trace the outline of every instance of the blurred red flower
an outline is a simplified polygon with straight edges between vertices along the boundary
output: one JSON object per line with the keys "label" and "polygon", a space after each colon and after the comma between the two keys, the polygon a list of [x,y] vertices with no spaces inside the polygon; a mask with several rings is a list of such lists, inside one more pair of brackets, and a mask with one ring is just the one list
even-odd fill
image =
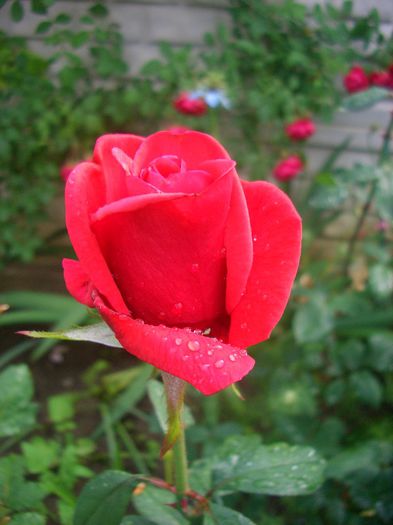
{"label": "blurred red flower", "polygon": [[273,170],[273,174],[276,179],[280,181],[286,181],[290,180],[294,178],[303,171],[304,167],[303,163],[299,156],[295,155],[291,155],[278,163]]}
{"label": "blurred red flower", "polygon": [[316,131],[316,127],[314,123],[311,118],[302,118],[304,119],[299,119],[289,124],[285,127],[285,131],[289,138],[295,141],[301,141],[306,139],[313,135]]}
{"label": "blurred red flower", "polygon": [[367,75],[364,70],[361,66],[355,65],[349,71],[343,78],[343,83],[348,93],[353,93],[367,89],[369,86],[369,80]]}

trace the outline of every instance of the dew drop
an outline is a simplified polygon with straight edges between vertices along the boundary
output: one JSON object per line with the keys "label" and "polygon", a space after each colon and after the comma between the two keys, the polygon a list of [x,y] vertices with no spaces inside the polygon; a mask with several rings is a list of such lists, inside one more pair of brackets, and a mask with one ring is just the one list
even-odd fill
{"label": "dew drop", "polygon": [[210,357],[212,354],[213,356],[214,350],[208,350],[207,353]]}
{"label": "dew drop", "polygon": [[201,366],[200,364],[200,369],[204,371],[208,370],[210,368],[210,364],[202,364]]}
{"label": "dew drop", "polygon": [[223,362],[225,361],[221,359],[221,360],[216,361],[215,363],[215,367],[219,369],[223,368],[223,367],[225,363]]}
{"label": "dew drop", "polygon": [[246,329],[248,325],[247,324],[246,322],[245,322],[241,324],[240,327],[240,328],[244,330],[245,329]]}
{"label": "dew drop", "polygon": [[229,357],[230,361],[234,362],[235,360],[236,362],[236,355],[234,354],[230,354]]}
{"label": "dew drop", "polygon": [[187,344],[188,348],[193,352],[199,350],[200,346],[200,344],[199,342],[195,340],[196,341],[189,341]]}
{"label": "dew drop", "polygon": [[180,346],[182,342],[182,339],[180,338],[176,338],[175,340],[175,344],[178,346]]}
{"label": "dew drop", "polygon": [[203,331],[203,335],[210,335],[211,331],[211,328],[208,328]]}
{"label": "dew drop", "polygon": [[183,303],[179,302],[175,304],[173,308],[176,313],[181,313],[181,312],[183,309]]}
{"label": "dew drop", "polygon": [[256,242],[257,241],[257,237],[255,234],[253,237],[253,241]]}
{"label": "dew drop", "polygon": [[190,356],[186,355],[185,355],[182,357],[183,361],[187,361],[188,360]]}

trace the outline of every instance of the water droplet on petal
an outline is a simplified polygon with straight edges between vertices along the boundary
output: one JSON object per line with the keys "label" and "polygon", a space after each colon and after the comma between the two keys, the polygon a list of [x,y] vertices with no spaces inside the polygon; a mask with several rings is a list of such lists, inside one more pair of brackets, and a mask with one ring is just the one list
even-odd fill
{"label": "water droplet on petal", "polygon": [[182,342],[182,339],[180,338],[176,338],[175,340],[175,344],[178,346],[180,346]]}
{"label": "water droplet on petal", "polygon": [[223,367],[225,363],[223,362],[225,361],[221,359],[221,360],[216,361],[215,363],[215,367],[219,369],[223,368]]}
{"label": "water droplet on petal", "polygon": [[256,242],[257,241],[257,237],[255,234],[253,237],[253,241]]}
{"label": "water droplet on petal", "polygon": [[211,328],[208,328],[203,331],[203,335],[209,335],[211,332]]}
{"label": "water droplet on petal", "polygon": [[173,308],[174,308],[174,311],[178,314],[180,314],[183,309],[183,303],[179,302],[175,304]]}
{"label": "water droplet on petal", "polygon": [[248,326],[246,322],[242,322],[244,323],[241,323],[240,328],[244,330],[244,328],[245,330]]}
{"label": "water droplet on petal", "polygon": [[200,366],[201,370],[205,371],[209,369],[207,368],[210,368],[211,365],[209,364],[203,364],[201,365]]}
{"label": "water droplet on petal", "polygon": [[229,357],[229,358],[233,363],[236,359],[236,355],[234,354],[230,354]]}
{"label": "water droplet on petal", "polygon": [[209,356],[213,355],[214,351],[215,350],[210,349],[212,350],[208,350],[207,353]]}
{"label": "water droplet on petal", "polygon": [[199,350],[200,346],[200,344],[199,342],[195,340],[196,341],[189,341],[187,344],[188,348],[192,351],[196,351]]}
{"label": "water droplet on petal", "polygon": [[191,266],[191,272],[194,273],[198,273],[199,269],[199,264],[197,263],[193,263]]}

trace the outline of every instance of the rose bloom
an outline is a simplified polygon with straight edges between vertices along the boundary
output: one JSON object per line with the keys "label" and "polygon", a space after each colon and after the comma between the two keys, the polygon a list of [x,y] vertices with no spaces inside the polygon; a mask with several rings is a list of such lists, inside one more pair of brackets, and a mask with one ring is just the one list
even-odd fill
{"label": "rose bloom", "polygon": [[355,65],[350,70],[343,78],[343,83],[346,89],[349,93],[353,93],[367,89],[369,86],[369,80],[364,70],[361,66]]}
{"label": "rose bloom", "polygon": [[284,311],[299,262],[301,235],[301,220],[289,198],[275,186],[264,181],[247,182],[240,179],[226,150],[209,135],[193,131],[181,133],[162,131],[146,137],[123,134],[102,136],[96,143],[92,162],[82,162],[71,172],[66,185],[66,224],[78,260],[64,259],[65,280],[69,292],[79,301],[97,310],[125,349],[136,357],[188,382],[205,394],[212,394],[239,380],[253,368],[254,360],[246,353],[246,348],[267,339]]}
{"label": "rose bloom", "polygon": [[203,98],[196,97],[192,97],[189,93],[183,92],[174,100],[173,104],[175,109],[180,113],[188,115],[200,116],[206,113],[208,107],[207,104]]}
{"label": "rose bloom", "polygon": [[303,171],[304,167],[302,160],[297,155],[293,155],[286,158],[281,161],[275,166],[273,170],[273,174],[276,179],[280,181],[287,181],[293,179]]}
{"label": "rose bloom", "polygon": [[302,118],[304,119],[299,119],[289,124],[285,127],[285,131],[288,137],[293,140],[297,141],[301,141],[307,139],[315,133],[316,129],[314,122],[309,118]]}
{"label": "rose bloom", "polygon": [[390,75],[388,71],[373,71],[369,76],[369,80],[370,84],[374,86],[385,87],[389,87],[390,85]]}

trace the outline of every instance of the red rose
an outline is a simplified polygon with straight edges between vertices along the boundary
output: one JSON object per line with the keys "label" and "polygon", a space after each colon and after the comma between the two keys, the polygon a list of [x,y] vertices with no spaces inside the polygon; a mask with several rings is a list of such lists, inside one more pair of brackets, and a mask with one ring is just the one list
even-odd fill
{"label": "red rose", "polygon": [[299,119],[289,124],[285,127],[285,131],[289,138],[296,141],[301,141],[306,139],[311,136],[315,133],[316,129],[314,122],[309,118],[305,118],[303,119]]}
{"label": "red rose", "polygon": [[343,82],[346,89],[349,93],[353,93],[367,89],[369,86],[369,81],[367,76],[364,70],[361,66],[353,66],[344,78]]}
{"label": "red rose", "polygon": [[374,86],[385,87],[389,87],[390,83],[390,75],[388,71],[374,71],[376,72],[372,72],[369,76],[369,80],[370,84]]}
{"label": "red rose", "polygon": [[200,98],[194,98],[190,96],[187,92],[183,92],[174,100],[173,104],[176,110],[180,113],[190,115],[199,116],[206,113],[208,107],[204,99]]}
{"label": "red rose", "polygon": [[254,360],[245,352],[246,347],[267,339],[283,313],[297,268],[300,254],[301,221],[291,202],[285,194],[270,183],[241,181],[226,150],[210,136],[194,131],[179,133],[163,131],[144,138],[132,135],[106,135],[97,140],[93,161],[79,164],[69,177],[66,187],[66,222],[70,238],[79,261],[64,259],[65,280],[68,290],[79,301],[98,310],[125,349],[137,357],[192,384],[204,394],[212,394],[239,380],[253,368]]}
{"label": "red rose", "polygon": [[275,178],[281,181],[286,181],[295,178],[298,174],[302,172],[304,168],[302,161],[298,156],[292,155],[281,161],[277,164],[273,170],[273,174]]}

